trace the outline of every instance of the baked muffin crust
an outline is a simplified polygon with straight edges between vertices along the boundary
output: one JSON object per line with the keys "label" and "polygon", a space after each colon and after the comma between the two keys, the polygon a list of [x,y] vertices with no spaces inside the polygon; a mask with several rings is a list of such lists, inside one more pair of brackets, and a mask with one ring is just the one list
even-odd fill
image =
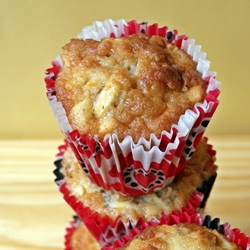
{"label": "baked muffin crust", "polygon": [[219,231],[209,229],[203,226],[195,225],[197,224],[180,223],[180,224],[169,226],[170,225],[153,226],[149,227],[140,234],[134,237],[131,242],[126,245],[122,247],[116,249],[123,250],[123,249],[130,250],[169,250],[167,249],[176,250],[182,249],[195,250],[199,249],[201,250],[205,250],[209,249],[214,250],[223,250],[221,249],[233,250],[242,249],[235,244],[236,243],[231,242],[223,235],[218,232]]}
{"label": "baked muffin crust", "polygon": [[89,231],[83,223],[80,223],[79,225],[74,231],[71,236],[70,241],[70,245],[72,250],[100,250],[101,248],[100,244],[98,242]]}
{"label": "baked muffin crust", "polygon": [[169,214],[174,210],[179,210],[186,205],[192,194],[198,187],[201,187],[202,183],[207,180],[216,173],[217,167],[213,162],[214,160],[212,156],[208,153],[208,146],[205,140],[202,139],[196,151],[191,159],[180,173],[171,184],[160,190],[152,193],[137,197],[125,196],[112,191],[105,191],[91,182],[91,181],[85,174],[70,148],[68,148],[64,155],[62,162],[62,167],[61,171],[66,182],[67,189],[69,189],[71,194],[73,195],[87,207],[103,216],[107,215],[114,220],[117,216],[122,216],[123,221],[133,220],[135,221],[140,217],[148,221],[154,218],[159,218],[163,211],[165,214]]}
{"label": "baked muffin crust", "polygon": [[163,38],[158,36],[150,36],[140,33],[120,38],[104,38],[101,42],[90,39],[85,40],[73,39],[64,48],[61,56],[63,67],[56,80],[55,87],[57,99],[63,104],[70,123],[73,129],[77,129],[81,134],[98,135],[101,141],[106,134],[115,133],[121,141],[128,134],[137,142],[142,136],[148,139],[153,132],[158,138],[163,130],[170,131],[171,125],[178,122],[180,116],[188,109],[193,108],[194,104],[204,101],[207,83],[202,80],[202,76],[196,69],[196,64],[188,54]]}

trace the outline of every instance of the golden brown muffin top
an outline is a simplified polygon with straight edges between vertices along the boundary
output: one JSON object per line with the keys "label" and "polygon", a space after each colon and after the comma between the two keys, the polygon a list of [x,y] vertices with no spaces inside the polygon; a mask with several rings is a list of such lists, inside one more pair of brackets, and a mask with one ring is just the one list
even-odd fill
{"label": "golden brown muffin top", "polygon": [[97,241],[89,231],[83,223],[80,223],[78,227],[74,230],[73,234],[71,235],[70,244],[72,250],[100,250],[101,248],[100,244]]}
{"label": "golden brown muffin top", "polygon": [[120,215],[122,216],[124,221],[128,221],[128,218],[135,220],[141,217],[147,220],[160,217],[162,213],[169,214],[174,210],[180,210],[190,199],[193,192],[202,185],[203,181],[208,180],[210,176],[214,175],[217,169],[213,162],[214,160],[212,156],[208,153],[208,146],[205,140],[202,139],[196,151],[191,159],[187,164],[182,171],[174,180],[171,184],[158,191],[138,197],[125,196],[112,191],[105,191],[90,181],[90,180],[85,174],[70,147],[65,153],[62,162],[62,170],[66,184],[72,195],[76,196],[86,207],[90,207],[91,210],[97,212],[103,216],[108,215],[113,219]]}
{"label": "golden brown muffin top", "polygon": [[117,133],[119,140],[130,134],[135,142],[142,136],[148,139],[153,132],[158,138],[163,130],[170,131],[171,125],[177,123],[181,114],[188,109],[192,109],[195,103],[204,101],[207,84],[202,80],[202,76],[196,69],[197,65],[188,54],[163,38],[158,36],[150,36],[140,33],[120,38],[104,38],[101,42],[90,39],[85,40],[73,39],[64,48],[61,56],[63,67],[56,80],[55,88],[58,101],[62,102],[71,125],[73,129],[78,129],[81,134],[96,135],[102,140],[105,135],[111,133]]}
{"label": "golden brown muffin top", "polygon": [[140,234],[134,237],[131,242],[122,247],[116,249],[123,250],[161,250],[182,250],[186,249],[191,250],[198,250],[196,249],[205,250],[209,249],[212,250],[223,250],[221,249],[233,250],[242,249],[234,243],[229,241],[226,237],[215,230],[211,230],[206,227],[197,225],[195,224],[181,223],[177,225],[168,226],[170,225],[153,226],[149,227]]}

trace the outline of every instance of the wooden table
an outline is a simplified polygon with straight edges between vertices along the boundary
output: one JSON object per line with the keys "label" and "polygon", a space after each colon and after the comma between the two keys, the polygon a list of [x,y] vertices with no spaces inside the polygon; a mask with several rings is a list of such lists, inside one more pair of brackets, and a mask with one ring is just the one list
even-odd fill
{"label": "wooden table", "polygon": [[[55,140],[2,140],[0,143],[0,174],[1,178],[0,185],[0,250],[30,250],[39,249],[50,250],[63,249],[65,228],[71,219],[73,212],[64,201],[56,186],[53,181],[54,175],[52,174],[54,157],[57,151],[57,147],[63,141]],[[250,135],[248,136],[215,136],[209,138],[209,142],[213,145],[217,152],[218,176],[208,202],[206,211],[214,217],[220,217],[222,222],[230,221],[233,227],[238,227],[249,236],[250,233]]]}

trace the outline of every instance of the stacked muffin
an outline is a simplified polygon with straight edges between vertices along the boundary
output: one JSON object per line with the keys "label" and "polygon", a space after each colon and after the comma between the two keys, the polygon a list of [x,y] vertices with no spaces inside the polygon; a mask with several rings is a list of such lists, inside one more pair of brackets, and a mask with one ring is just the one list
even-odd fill
{"label": "stacked muffin", "polygon": [[57,176],[57,182],[60,186],[60,191],[64,194],[64,198],[75,211],[101,245],[106,246],[111,246],[116,239],[120,239],[124,234],[128,235],[133,228],[141,229],[147,224],[159,222],[171,213],[176,212],[184,211],[189,214],[191,214],[196,211],[202,211],[216,176],[216,167],[213,162],[213,151],[203,138],[192,158],[183,169],[173,182],[157,191],[143,195],[134,197],[130,195],[124,195],[112,190],[104,190],[93,183],[91,181],[82,170],[81,166],[76,159],[71,149],[65,145],[65,151],[62,158],[56,161],[57,168],[55,172]]}
{"label": "stacked muffin", "polygon": [[177,214],[172,214],[160,224],[150,225],[142,230],[134,229],[131,232],[129,236],[124,235],[121,240],[115,241],[112,247],[102,247],[89,232],[85,225],[84,225],[76,215],[67,230],[65,237],[65,249],[68,250],[72,249],[77,250],[84,249],[88,250],[89,249],[93,250],[98,249],[106,250],[121,249],[131,250],[162,249],[210,249],[223,249],[232,250],[249,249],[250,238],[244,234],[238,229],[230,229],[229,223],[221,224],[218,218],[211,220],[210,216],[201,217],[199,213],[193,213],[191,216],[181,212]]}
{"label": "stacked muffin", "polygon": [[205,60],[206,54],[200,51],[202,46],[197,45],[185,35],[178,35],[178,31],[168,31],[167,26],[159,28],[157,24],[149,25],[145,23],[106,20],[105,22],[96,22],[90,27],[85,27],[79,35],[63,47],[62,53],[52,64],[52,68],[48,69],[46,78],[47,94],[52,110],[66,139],[57,156],[55,173],[57,177],[56,181],[65,199],[99,243],[101,247],[113,247],[115,242],[121,240],[124,235],[129,236],[133,232],[140,232],[150,226],[161,224],[173,215],[184,214],[188,217],[203,210],[216,176],[215,152],[203,136],[205,130],[218,104],[219,84],[215,79],[216,73],[209,71],[209,61]]}

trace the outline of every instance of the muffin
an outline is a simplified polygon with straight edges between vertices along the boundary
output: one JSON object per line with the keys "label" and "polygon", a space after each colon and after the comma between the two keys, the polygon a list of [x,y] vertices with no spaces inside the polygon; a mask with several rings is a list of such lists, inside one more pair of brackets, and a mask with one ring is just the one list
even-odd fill
{"label": "muffin", "polygon": [[72,221],[70,222],[70,226],[66,228],[65,241],[65,250],[83,250],[81,249],[88,250],[100,250],[101,247],[94,237],[90,233],[86,227],[80,220],[78,216],[74,216]]}
{"label": "muffin", "polygon": [[132,228],[142,228],[145,223],[159,222],[167,215],[175,211],[185,211],[190,214],[196,211],[202,212],[216,177],[216,173],[217,167],[214,163],[215,159],[215,152],[204,137],[199,144],[196,151],[181,172],[171,184],[155,192],[141,196],[134,197],[118,193],[111,190],[109,191],[102,189],[89,180],[82,170],[82,166],[78,162],[71,148],[66,144],[60,148],[58,159],[55,163],[57,167],[54,172],[57,176],[56,181],[62,194],[69,205],[70,205],[102,246],[109,246],[115,239],[119,238],[124,234],[128,234]]}
{"label": "muffin", "polygon": [[[212,220],[208,215],[203,218],[198,214],[195,213],[189,216],[184,213],[178,213],[180,214],[171,215],[163,222],[161,224],[149,225],[143,230],[133,229],[130,236],[123,236],[121,240],[117,240],[112,247],[103,247],[102,250],[111,250],[115,249],[120,250],[124,249],[128,250],[136,249],[140,250],[147,249],[152,249],[156,250],[165,249],[213,249],[248,249],[250,246],[250,238],[239,230],[238,228],[230,229],[230,223],[220,224],[220,219],[216,218]],[[97,242],[89,233],[84,225],[76,215],[73,221],[68,229],[66,234],[68,239],[67,244],[65,244],[65,250],[90,249],[101,249]],[[90,245],[86,245],[86,242],[90,242]],[[94,248],[87,248],[92,245]]]}
{"label": "muffin", "polygon": [[[195,45],[193,40],[188,40],[186,36],[179,36],[177,31],[168,31],[167,27],[158,28],[158,25],[138,24],[135,20],[128,23],[122,20],[116,21],[108,20],[102,23],[97,21],[92,27],[85,27],[78,37],[73,39],[63,47],[62,53],[47,72],[46,82],[48,91],[47,95],[54,113],[72,149],[86,173],[94,183],[107,190],[113,189],[124,194],[135,196],[146,194],[158,190],[166,185],[170,184],[181,171],[186,162],[193,154],[218,104],[219,84],[215,79],[215,72],[208,71],[209,62],[205,60],[205,53],[200,52],[201,46]],[[133,181],[125,182],[127,170],[132,173]],[[164,176],[156,180],[157,174]]]}
{"label": "muffin", "polygon": [[220,249],[241,250],[242,248],[222,234],[216,230],[212,230],[207,228],[207,227],[194,224],[186,223],[178,223],[180,224],[168,225],[150,226],[140,234],[134,237],[132,240],[122,247],[115,249],[120,250],[124,250],[122,249],[131,250],[162,249],[166,250],[185,249],[194,250],[199,249],[203,250],[212,249]]}
{"label": "muffin", "polygon": [[132,229],[129,236],[123,236],[121,240],[116,240],[112,247],[105,247],[101,250],[126,249],[130,250],[137,249],[188,249],[242,249],[247,250],[250,246],[250,237],[249,237],[237,228],[232,229],[229,222],[220,225],[220,220],[218,217],[211,220],[211,216],[207,215],[204,217],[197,213],[189,215],[185,213],[180,213],[176,214],[171,214],[159,223],[148,225],[142,230]]}

